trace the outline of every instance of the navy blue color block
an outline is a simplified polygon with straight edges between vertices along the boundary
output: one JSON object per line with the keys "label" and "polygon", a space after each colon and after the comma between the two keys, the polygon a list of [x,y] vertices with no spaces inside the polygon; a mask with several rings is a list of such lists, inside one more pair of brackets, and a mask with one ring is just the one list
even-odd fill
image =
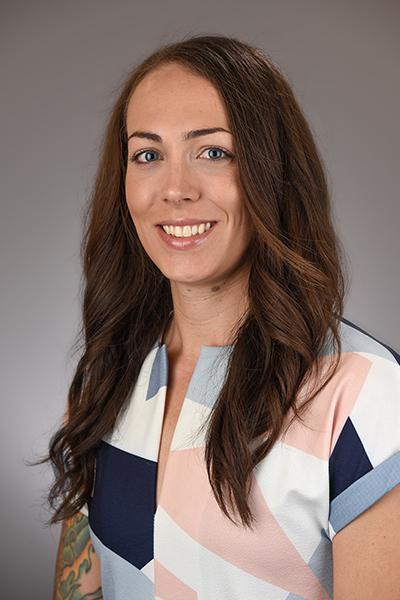
{"label": "navy blue color block", "polygon": [[89,509],[89,523],[94,532],[104,545],[139,569],[149,562],[154,557],[153,538],[155,491],[155,487],[157,463],[119,449],[101,440],[96,455],[96,469],[94,490]]}
{"label": "navy blue color block", "polygon": [[367,455],[357,432],[349,417],[346,422],[338,439],[329,461],[330,493],[330,502],[358,479],[373,469],[373,467]]}

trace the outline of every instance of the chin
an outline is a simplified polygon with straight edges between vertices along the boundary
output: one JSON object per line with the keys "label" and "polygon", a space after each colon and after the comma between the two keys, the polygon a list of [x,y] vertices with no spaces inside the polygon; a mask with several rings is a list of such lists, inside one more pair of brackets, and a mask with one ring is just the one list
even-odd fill
{"label": "chin", "polygon": [[200,274],[197,272],[190,271],[192,272],[173,271],[168,272],[170,273],[163,273],[169,280],[177,283],[186,284],[191,284],[195,285],[196,284],[207,283],[210,278],[211,278],[211,274]]}

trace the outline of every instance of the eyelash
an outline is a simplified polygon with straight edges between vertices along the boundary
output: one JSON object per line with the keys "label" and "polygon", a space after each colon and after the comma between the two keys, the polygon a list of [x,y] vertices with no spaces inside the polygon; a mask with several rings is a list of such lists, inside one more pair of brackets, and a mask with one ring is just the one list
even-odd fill
{"label": "eyelash", "polygon": [[[204,149],[202,153],[208,150],[218,150],[224,153],[226,155],[218,158],[208,159],[212,162],[218,162],[229,158],[233,158],[234,155],[230,152],[219,147],[215,146],[211,146]],[[156,161],[153,160],[151,161],[140,162],[138,159],[139,156],[147,152],[153,152],[157,153],[157,150],[147,149],[145,150],[139,151],[134,154],[129,158],[130,162],[135,162],[139,165],[144,165],[149,164]]]}

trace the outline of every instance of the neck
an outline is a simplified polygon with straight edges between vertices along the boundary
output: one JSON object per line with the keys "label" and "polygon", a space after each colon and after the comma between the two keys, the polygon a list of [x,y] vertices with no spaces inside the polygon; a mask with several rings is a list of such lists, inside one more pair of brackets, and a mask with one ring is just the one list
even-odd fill
{"label": "neck", "polygon": [[233,343],[237,325],[248,309],[248,269],[243,267],[241,271],[237,272],[229,278],[206,285],[195,285],[174,281],[170,281],[173,304],[173,310],[161,341],[168,346],[168,351],[175,356],[190,359],[198,356],[202,346],[225,346]]}

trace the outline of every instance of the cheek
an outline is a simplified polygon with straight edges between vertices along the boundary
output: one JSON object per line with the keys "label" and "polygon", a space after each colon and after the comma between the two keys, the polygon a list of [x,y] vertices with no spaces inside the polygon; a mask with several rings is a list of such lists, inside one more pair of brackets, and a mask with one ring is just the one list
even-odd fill
{"label": "cheek", "polygon": [[125,181],[125,197],[128,209],[134,221],[141,218],[143,216],[146,209],[146,205],[143,194],[141,192],[140,186],[136,182],[130,181],[128,176]]}
{"label": "cheek", "polygon": [[125,181],[125,196],[126,202],[130,212],[132,213],[132,208],[133,204],[132,199],[133,194],[132,191],[133,187],[130,183],[129,181],[129,177],[127,174]]}
{"label": "cheek", "polygon": [[242,195],[238,200],[234,210],[232,212],[232,230],[236,232],[237,238],[237,242],[241,245],[246,247],[254,234],[254,227],[247,208],[244,202]]}

